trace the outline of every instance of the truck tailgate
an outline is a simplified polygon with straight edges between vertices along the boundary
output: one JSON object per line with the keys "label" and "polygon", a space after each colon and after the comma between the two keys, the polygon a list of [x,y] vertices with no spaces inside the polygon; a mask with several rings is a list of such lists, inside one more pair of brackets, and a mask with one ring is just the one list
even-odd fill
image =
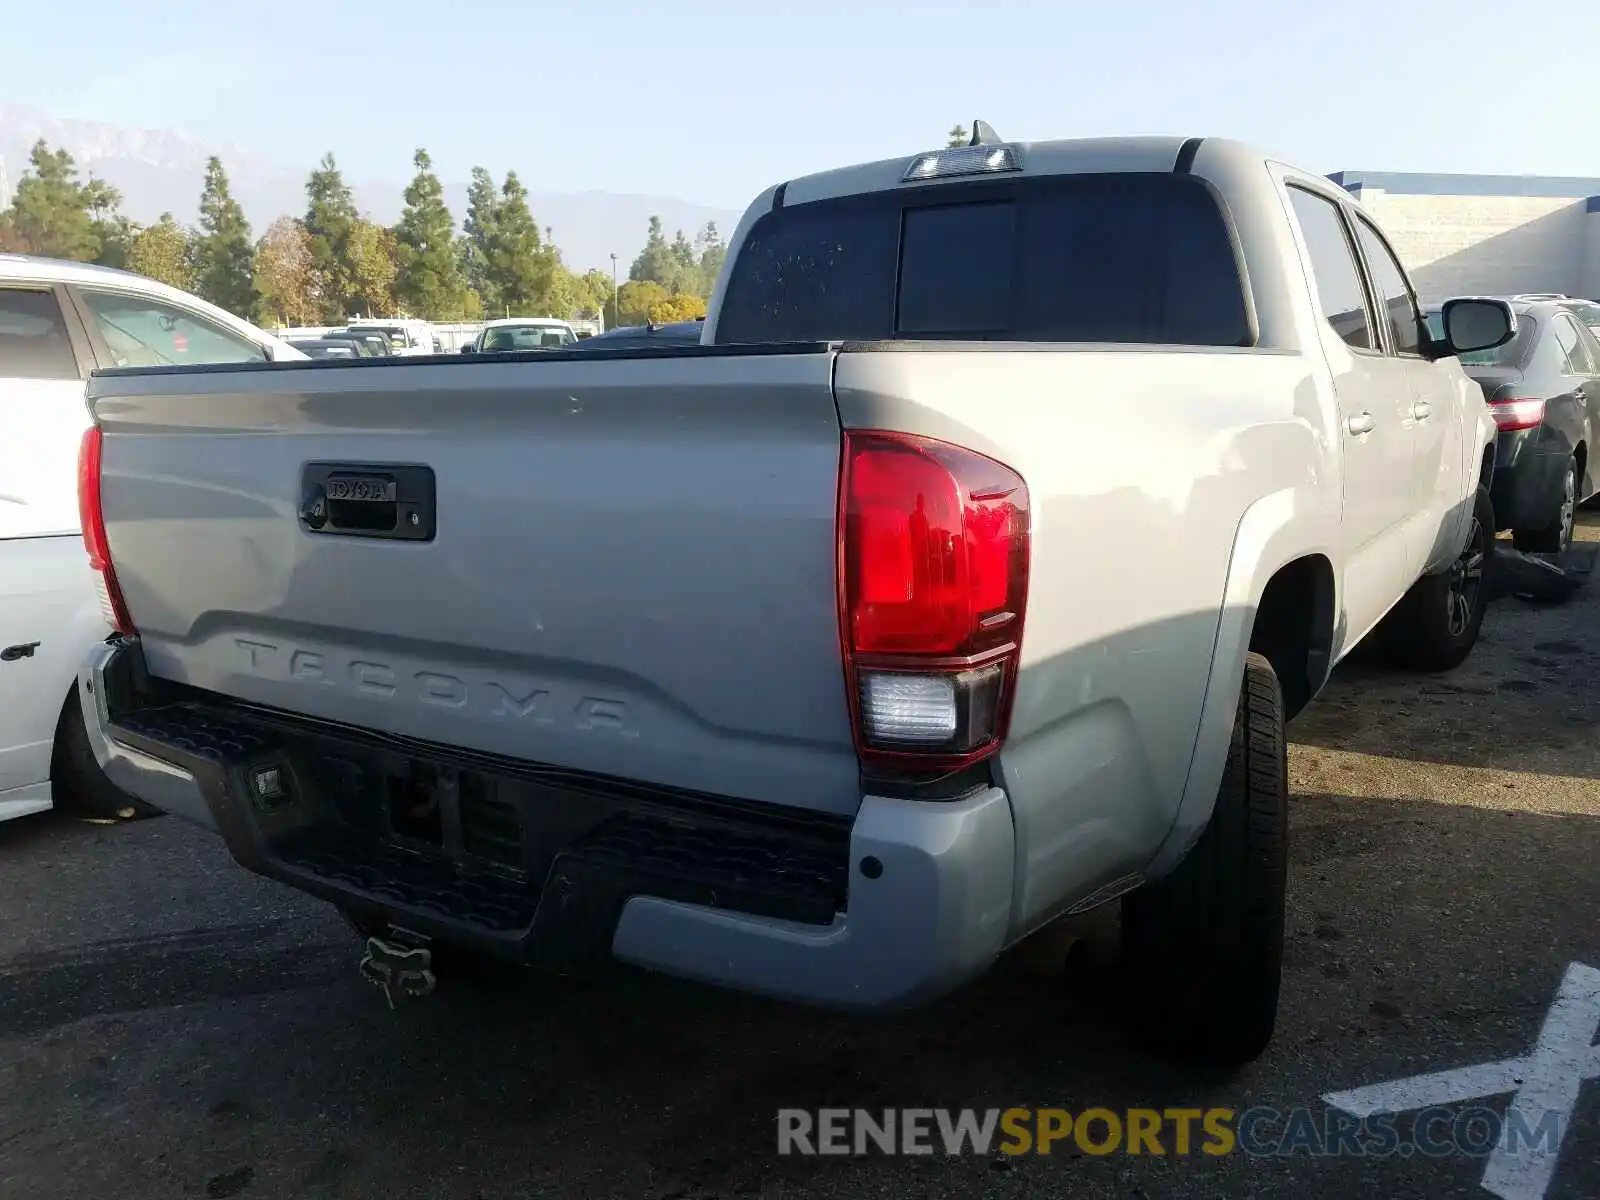
{"label": "truck tailgate", "polygon": [[[641,358],[335,366],[105,374],[90,384],[103,439],[103,507],[116,573],[154,675],[300,714],[575,769],[838,812],[853,812],[860,796],[838,635],[835,526],[841,433],[831,387],[831,351],[697,354]],[[432,540],[352,536],[313,529],[303,517],[316,466],[421,467],[433,472]]]}

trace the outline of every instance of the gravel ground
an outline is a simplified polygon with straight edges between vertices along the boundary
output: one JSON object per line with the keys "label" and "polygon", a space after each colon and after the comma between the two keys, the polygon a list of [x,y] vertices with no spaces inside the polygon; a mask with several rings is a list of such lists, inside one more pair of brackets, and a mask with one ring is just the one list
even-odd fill
{"label": "gravel ground", "polygon": [[[777,1107],[1311,1106],[1326,1092],[1529,1053],[1568,964],[1600,965],[1600,582],[1559,608],[1505,599],[1492,610],[1475,657],[1450,676],[1413,678],[1352,661],[1291,731],[1294,790],[1290,931],[1279,1035],[1263,1059],[1230,1078],[1177,1067],[1133,1050],[1119,1028],[1109,913],[1051,930],[1010,955],[988,979],[920,1015],[871,1022],[799,1010],[635,974],[585,982],[511,976],[461,982],[428,1005],[393,1015],[355,972],[357,943],[329,909],[236,870],[216,841],[171,819],[104,828],[50,815],[0,829],[0,1197],[364,1197],[482,1200],[524,1197],[902,1196],[1345,1197],[1367,1191],[1392,1197],[1483,1196],[1480,1159],[1093,1155],[1059,1147],[1050,1157],[818,1159],[775,1155]],[[1579,1095],[1547,1196],[1557,1200],[1600,1197],[1600,1080]],[[1600,542],[1600,514],[1586,513],[1583,537]]]}

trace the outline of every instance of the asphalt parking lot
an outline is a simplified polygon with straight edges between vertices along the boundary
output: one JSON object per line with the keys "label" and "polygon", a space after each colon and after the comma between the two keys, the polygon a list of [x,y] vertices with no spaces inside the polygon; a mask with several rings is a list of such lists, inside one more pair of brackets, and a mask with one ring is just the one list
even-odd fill
{"label": "asphalt parking lot", "polygon": [[[1367,662],[1347,662],[1321,700],[1294,725],[1290,935],[1279,1034],[1264,1058],[1230,1079],[1176,1066],[1134,1051],[1119,1027],[1110,913],[1051,931],[1015,952],[988,979],[926,1012],[886,1022],[804,1011],[629,973],[605,982],[495,976],[445,986],[430,1004],[394,1015],[356,972],[358,942],[331,910],[234,869],[217,841],[172,819],[108,828],[51,816],[0,828],[0,1197],[365,1196],[498,1200],[524,1196],[611,1196],[663,1200],[742,1196],[1344,1197],[1367,1191],[1391,1197],[1484,1196],[1485,1161],[1462,1155],[1356,1158],[1087,1155],[1064,1147],[1047,1158],[779,1158],[774,1151],[778,1107],[1267,1106],[1325,1111],[1322,1095],[1392,1079],[1529,1056],[1570,964],[1600,965],[1600,581],[1562,607],[1499,601],[1472,660],[1448,677],[1400,676]],[[1600,1197],[1600,1079],[1577,1091],[1548,1189],[1498,1193],[1566,1200]],[[1587,512],[1581,537],[1600,542],[1600,513]]]}

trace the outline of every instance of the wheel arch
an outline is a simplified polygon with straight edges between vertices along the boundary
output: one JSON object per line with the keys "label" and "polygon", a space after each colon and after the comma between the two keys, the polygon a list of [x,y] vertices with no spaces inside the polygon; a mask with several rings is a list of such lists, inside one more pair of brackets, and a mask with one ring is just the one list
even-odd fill
{"label": "wheel arch", "polygon": [[[1338,594],[1337,547],[1340,526],[1338,509],[1315,504],[1315,496],[1302,489],[1286,489],[1261,498],[1246,511],[1238,527],[1226,579],[1212,659],[1186,780],[1167,836],[1145,870],[1146,877],[1159,878],[1174,869],[1201,834],[1210,818],[1227,756],[1246,657],[1252,651],[1263,653],[1279,675],[1288,668],[1293,686],[1285,694],[1286,712],[1299,712],[1320,691],[1333,667],[1333,647],[1339,644],[1342,618]],[[1266,613],[1265,635],[1258,634],[1258,617]],[[1294,705],[1289,704],[1290,690],[1296,693]]]}

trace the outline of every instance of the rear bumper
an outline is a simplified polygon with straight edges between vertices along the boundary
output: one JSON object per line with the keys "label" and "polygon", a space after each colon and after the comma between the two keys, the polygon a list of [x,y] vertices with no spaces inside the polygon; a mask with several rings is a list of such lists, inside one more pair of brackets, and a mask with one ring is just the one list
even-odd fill
{"label": "rear bumper", "polygon": [[[990,787],[948,803],[866,796],[853,820],[828,822],[762,805],[669,795],[617,781],[561,778],[528,766],[457,758],[443,748],[375,743],[360,731],[305,726],[293,718],[144,693],[137,643],[98,646],[79,673],[90,743],[110,779],[134,796],[220,833],[239,865],[340,905],[365,919],[506,958],[562,968],[612,958],[682,977],[802,1003],[867,1010],[903,1008],[930,1000],[983,972],[1004,946],[1012,898],[1016,844],[1006,793]],[[497,779],[474,803],[495,806],[494,822],[520,821],[517,853],[491,863],[475,853],[466,801],[445,800],[438,846],[397,839],[370,810],[383,805],[366,781],[331,787],[327,762],[425,762],[460,779]],[[264,807],[253,780],[272,767],[291,783],[289,799]]]}
{"label": "rear bumper", "polygon": [[1490,490],[1498,530],[1538,531],[1549,528],[1558,517],[1567,467],[1572,451],[1563,437],[1537,431],[1501,436]]}
{"label": "rear bumper", "polygon": [[192,772],[117,739],[110,714],[113,686],[125,687],[130,665],[127,652],[117,645],[101,644],[96,646],[78,672],[79,697],[89,743],[102,770],[116,787],[166,812],[216,831],[216,827],[198,779]]}

